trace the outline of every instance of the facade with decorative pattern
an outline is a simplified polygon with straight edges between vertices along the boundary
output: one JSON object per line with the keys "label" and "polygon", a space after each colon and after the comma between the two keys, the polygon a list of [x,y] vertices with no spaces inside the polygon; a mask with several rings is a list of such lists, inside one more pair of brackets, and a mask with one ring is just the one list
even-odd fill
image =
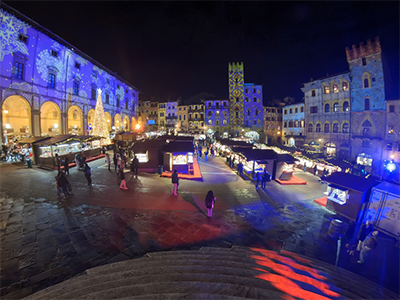
{"label": "facade with decorative pattern", "polygon": [[147,126],[149,120],[150,108],[150,101],[140,101],[139,104],[138,123],[140,126],[140,128],[143,128]]}
{"label": "facade with decorative pattern", "polygon": [[161,103],[158,103],[158,111],[157,109],[158,117],[158,130],[165,130],[166,126],[166,115],[167,103],[165,102]]}
{"label": "facade with decorative pattern", "polygon": [[282,108],[273,106],[263,106],[264,116],[264,129],[265,143],[269,145],[280,144],[282,143]]}
{"label": "facade with decorative pattern", "polygon": [[198,134],[203,134],[205,133],[204,112],[204,105],[203,101],[199,101],[201,102],[197,104],[191,104],[187,106],[189,106],[188,113],[189,117],[188,121],[189,133]]}
{"label": "facade with decorative pattern", "polygon": [[[350,142],[350,112],[351,108],[350,101],[350,72],[339,74],[323,78],[306,83],[302,89],[304,93],[305,104],[304,105],[306,113],[305,117],[306,143],[315,146],[326,149],[327,154],[336,156],[340,158],[348,160],[350,154],[349,150]],[[289,126],[294,124],[286,123],[287,127],[284,126],[285,131],[294,131]],[[285,112],[289,113],[285,105],[284,115],[285,120]]]}
{"label": "facade with decorative pattern", "polygon": [[172,102],[167,102],[166,113],[166,128],[168,133],[173,133],[175,132],[178,120],[178,102],[176,101],[170,101]]}
{"label": "facade with decorative pattern", "polygon": [[259,133],[263,132],[263,100],[262,85],[255,85],[252,83],[244,83],[244,126],[245,132],[251,131],[255,131]]}
{"label": "facade with decorative pattern", "polygon": [[0,117],[0,124],[2,128],[1,143],[6,142],[5,137],[32,136],[64,134],[89,134],[91,130],[91,123],[94,119],[94,113],[98,89],[102,89],[103,104],[109,131],[121,129],[130,130],[137,122],[139,90],[122,78],[48,30],[2,2],[0,12],[1,25],[0,82],[0,90],[2,110]]}
{"label": "facade with decorative pattern", "polygon": [[207,100],[204,102],[205,106],[205,123],[206,127],[214,132],[218,132],[221,134],[225,132],[229,133],[229,113],[230,111],[229,100]]}
{"label": "facade with decorative pattern", "polygon": [[283,121],[283,141],[285,145],[292,147],[300,147],[304,144],[305,140],[304,130],[305,122],[305,116],[304,107],[305,107],[304,103],[299,103],[295,104],[287,105],[283,108],[283,113],[282,117]]}

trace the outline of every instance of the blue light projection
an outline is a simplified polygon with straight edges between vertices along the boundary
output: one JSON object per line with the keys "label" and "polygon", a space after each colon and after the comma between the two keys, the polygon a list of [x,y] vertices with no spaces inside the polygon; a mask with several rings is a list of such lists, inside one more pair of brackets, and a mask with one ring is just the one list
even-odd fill
{"label": "blue light projection", "polygon": [[2,61],[5,55],[10,54],[14,52],[20,52],[28,56],[29,56],[28,48],[26,44],[19,40],[19,34],[21,33],[27,36],[27,30],[30,26],[18,19],[12,15],[5,11],[1,10],[0,13],[0,40],[1,44],[0,51],[0,61]]}

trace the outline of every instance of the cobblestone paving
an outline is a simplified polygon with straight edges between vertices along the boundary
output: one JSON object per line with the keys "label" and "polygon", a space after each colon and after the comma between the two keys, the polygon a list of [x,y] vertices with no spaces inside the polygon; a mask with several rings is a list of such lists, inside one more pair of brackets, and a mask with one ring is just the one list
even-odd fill
{"label": "cobblestone paving", "polygon": [[[20,165],[0,165],[2,183],[0,196],[1,244],[0,256],[1,262],[1,296],[7,298],[19,298],[79,274],[91,267],[142,256],[149,252],[174,249],[198,249],[203,246],[229,247],[233,245],[254,246],[277,250],[283,247],[287,250],[314,257],[334,264],[336,257],[336,242],[326,235],[332,213],[313,202],[326,189],[311,176],[304,174],[310,182],[308,186],[283,187],[273,182],[268,183],[266,191],[256,191],[252,183],[239,177],[226,166],[220,157],[206,162],[199,162],[204,177],[202,182],[180,180],[179,197],[171,196],[170,179],[162,178],[155,174],[143,174],[136,178],[128,176],[128,191],[118,189],[116,175],[105,169],[103,160],[91,163],[94,187],[87,187],[83,173],[72,170],[69,176],[75,195],[64,201],[60,201],[55,197],[54,172],[45,171],[35,168],[29,170]],[[211,188],[217,197],[213,218],[208,220],[205,213],[204,196]]]}

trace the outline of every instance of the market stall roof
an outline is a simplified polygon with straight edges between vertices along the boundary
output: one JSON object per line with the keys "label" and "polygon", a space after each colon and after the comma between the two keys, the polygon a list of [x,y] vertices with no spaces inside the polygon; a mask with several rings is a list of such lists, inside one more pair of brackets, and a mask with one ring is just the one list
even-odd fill
{"label": "market stall roof", "polygon": [[75,135],[73,139],[80,140],[78,141],[83,141],[88,142],[86,141],[100,140],[104,138],[105,137],[90,135]]}
{"label": "market stall roof", "polygon": [[349,162],[338,159],[326,159],[327,162],[334,165],[339,167],[343,169],[351,168],[353,165]]}
{"label": "market stall roof", "polygon": [[57,135],[48,139],[37,142],[36,144],[43,146],[48,146],[56,144],[62,143],[74,137],[77,137],[74,135]]}
{"label": "market stall roof", "polygon": [[25,144],[38,142],[43,140],[50,139],[50,137],[46,136],[48,137],[38,136],[32,136],[28,138],[23,140],[18,141],[17,143],[21,144]]}
{"label": "market stall roof", "polygon": [[175,141],[192,141],[193,143],[194,138],[193,136],[175,136],[174,142]]}
{"label": "market stall roof", "polygon": [[222,145],[230,147],[247,147],[252,148],[254,146],[253,144],[242,141],[236,141],[225,139],[218,139],[217,141]]}
{"label": "market stall roof", "polygon": [[242,147],[237,147],[233,149],[234,152],[243,154],[249,162],[250,161],[258,161],[276,159],[278,154],[273,150],[269,149],[253,149]]}
{"label": "market stall roof", "polygon": [[298,160],[294,157],[288,154],[278,154],[277,157],[277,161],[279,162],[292,163],[296,163],[294,162]]}
{"label": "market stall roof", "polygon": [[152,139],[148,140],[143,140],[135,142],[133,146],[131,148],[132,151],[139,151],[151,149],[159,149],[164,143],[164,141],[155,139]]}
{"label": "market stall roof", "polygon": [[381,183],[375,186],[374,188],[382,191],[388,192],[388,193],[396,195],[400,197],[400,185],[395,184],[384,181],[384,182]]}
{"label": "market stall roof", "polygon": [[348,189],[352,189],[357,191],[364,192],[371,187],[376,185],[380,182],[374,179],[362,177],[350,174],[350,173],[339,172],[335,172],[328,176],[322,176],[321,179],[322,180]]}
{"label": "market stall roof", "polygon": [[169,140],[174,140],[176,136],[172,135],[163,135],[158,137],[157,136],[156,140],[160,140],[164,141]]}
{"label": "market stall roof", "polygon": [[194,152],[194,147],[192,142],[190,141],[185,141],[187,142],[181,141],[173,141],[163,145],[162,152]]}

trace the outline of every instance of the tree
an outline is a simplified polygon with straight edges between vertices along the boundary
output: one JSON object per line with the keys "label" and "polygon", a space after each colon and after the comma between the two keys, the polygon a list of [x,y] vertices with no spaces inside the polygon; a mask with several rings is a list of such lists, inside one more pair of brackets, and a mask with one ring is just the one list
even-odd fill
{"label": "tree", "polygon": [[98,89],[98,94],[93,124],[92,129],[93,127],[92,134],[92,135],[97,136],[103,137],[102,141],[101,139],[101,144],[104,145],[111,144],[110,138],[107,126],[107,124],[104,112],[101,95],[101,89]]}

